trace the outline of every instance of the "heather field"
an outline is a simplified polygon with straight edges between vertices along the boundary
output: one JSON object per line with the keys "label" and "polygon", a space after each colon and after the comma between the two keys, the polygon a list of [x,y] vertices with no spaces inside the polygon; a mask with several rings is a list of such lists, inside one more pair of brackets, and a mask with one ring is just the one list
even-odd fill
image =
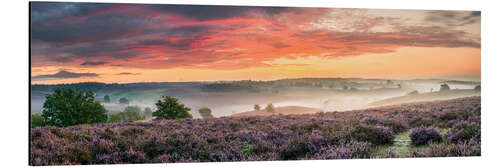
{"label": "heather field", "polygon": [[112,123],[70,126],[65,128],[51,127],[39,127],[31,129],[31,150],[30,163],[34,165],[91,164],[154,163],[197,162],[250,161],[322,159],[394,158],[401,157],[430,157],[481,156],[481,133],[480,129],[481,97],[467,97],[450,100],[404,104],[359,110],[298,115],[283,115],[240,117],[226,117],[203,119],[191,119]]}

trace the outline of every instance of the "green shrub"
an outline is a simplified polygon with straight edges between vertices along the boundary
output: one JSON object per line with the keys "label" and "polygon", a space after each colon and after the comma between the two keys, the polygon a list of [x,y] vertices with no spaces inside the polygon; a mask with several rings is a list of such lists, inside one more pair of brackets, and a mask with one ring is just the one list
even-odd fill
{"label": "green shrub", "polygon": [[187,111],[190,111],[190,108],[186,107],[182,104],[178,102],[178,99],[169,96],[165,96],[164,95],[163,100],[158,100],[156,104],[157,109],[153,114],[156,120],[175,119],[192,118],[192,115]]}
{"label": "green shrub", "polygon": [[144,120],[145,118],[146,117],[141,114],[141,110],[140,107],[136,106],[129,106],[125,108],[123,112],[121,112],[114,114],[110,115],[109,122],[118,122],[129,121],[133,121]]}
{"label": "green shrub", "polygon": [[206,119],[207,118],[214,118],[214,116],[212,114],[211,108],[210,110],[208,107],[203,107],[198,110],[202,118]]}
{"label": "green shrub", "polygon": [[255,104],[254,106],[254,110],[258,111],[262,108],[257,104]]}
{"label": "green shrub", "polygon": [[43,105],[42,117],[44,118],[46,125],[63,127],[68,126],[80,124],[87,124],[105,122],[107,119],[106,111],[103,105],[96,101],[95,100],[95,94],[90,91],[82,91],[70,89],[60,88],[56,88],[53,94],[46,95],[46,100]]}
{"label": "green shrub", "polygon": [[272,114],[275,110],[274,107],[272,103],[271,103],[267,105],[265,109],[266,111],[267,112],[271,112]]}
{"label": "green shrub", "polygon": [[32,114],[31,117],[31,126],[32,128],[41,126],[45,126],[45,121],[43,117],[42,118],[41,114]]}
{"label": "green shrub", "polygon": [[360,141],[369,142],[375,145],[379,145],[390,144],[392,143],[395,137],[391,129],[387,127],[378,125],[373,126],[369,125],[365,125],[361,124],[361,125],[355,127],[353,131],[351,131],[351,137],[356,140]]}

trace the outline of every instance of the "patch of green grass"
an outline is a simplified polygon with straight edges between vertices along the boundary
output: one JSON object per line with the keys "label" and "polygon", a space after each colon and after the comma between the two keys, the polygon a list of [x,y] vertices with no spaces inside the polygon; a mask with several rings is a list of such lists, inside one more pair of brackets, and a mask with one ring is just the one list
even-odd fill
{"label": "patch of green grass", "polygon": [[[397,134],[392,145],[377,146],[374,150],[375,150],[372,154],[373,157],[383,157],[402,158],[409,157],[410,153],[414,151],[418,151],[424,149],[428,147],[428,145],[416,146],[412,145],[410,137],[409,137],[411,130],[409,130],[402,133]],[[444,135],[450,130],[448,129],[440,128],[441,135],[444,137]]]}
{"label": "patch of green grass", "polygon": [[253,149],[253,145],[252,145],[245,141],[243,144],[243,148],[242,153],[248,155],[252,153]]}

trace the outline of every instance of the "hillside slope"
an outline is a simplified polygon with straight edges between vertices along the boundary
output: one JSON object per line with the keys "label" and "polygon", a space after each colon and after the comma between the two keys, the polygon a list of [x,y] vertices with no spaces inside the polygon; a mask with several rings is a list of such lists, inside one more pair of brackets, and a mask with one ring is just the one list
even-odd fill
{"label": "hillside slope", "polygon": [[314,108],[298,106],[286,106],[284,107],[278,107],[274,108],[274,112],[268,112],[264,109],[260,110],[256,110],[239,113],[233,114],[231,116],[239,117],[244,116],[267,116],[283,114],[284,115],[293,115],[308,114],[312,114],[324,111],[319,109]]}
{"label": "hillside slope", "polygon": [[423,102],[427,101],[444,100],[467,97],[476,96],[481,96],[480,91],[470,90],[450,90],[446,91],[441,91],[433,92],[418,94],[407,95],[398,97],[390,98],[374,102],[369,104],[368,107],[375,107],[389,105],[401,104],[406,103]]}
{"label": "hillside slope", "polygon": [[[421,126],[430,126],[448,129],[450,138],[443,138],[443,142],[421,147],[417,151],[403,157],[481,156],[480,141],[481,97],[468,97],[450,100],[397,105],[361,110],[295,115],[225,117],[210,119],[192,119],[139,122],[130,122],[73,126],[64,128],[50,127],[39,127],[31,129],[30,158],[30,165],[102,164],[145,163],[202,162],[291,160],[304,159],[339,159],[393,157],[402,157],[383,150],[384,155],[375,155],[377,148],[393,145],[395,136]],[[466,137],[460,137],[462,127],[474,128]]]}

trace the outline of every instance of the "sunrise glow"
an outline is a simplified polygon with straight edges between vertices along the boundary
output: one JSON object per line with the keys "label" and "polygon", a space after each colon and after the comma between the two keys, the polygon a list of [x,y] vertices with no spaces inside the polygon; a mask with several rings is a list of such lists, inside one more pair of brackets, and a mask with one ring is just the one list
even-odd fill
{"label": "sunrise glow", "polygon": [[285,78],[316,77],[347,77],[404,79],[413,78],[441,78],[479,81],[481,68],[480,12],[467,11],[448,11],[356,9],[297,8],[166,5],[54,3],[35,3],[31,6],[31,61],[32,83],[54,84],[59,83],[92,82],[120,83],[139,82],[245,80],[269,80]]}

